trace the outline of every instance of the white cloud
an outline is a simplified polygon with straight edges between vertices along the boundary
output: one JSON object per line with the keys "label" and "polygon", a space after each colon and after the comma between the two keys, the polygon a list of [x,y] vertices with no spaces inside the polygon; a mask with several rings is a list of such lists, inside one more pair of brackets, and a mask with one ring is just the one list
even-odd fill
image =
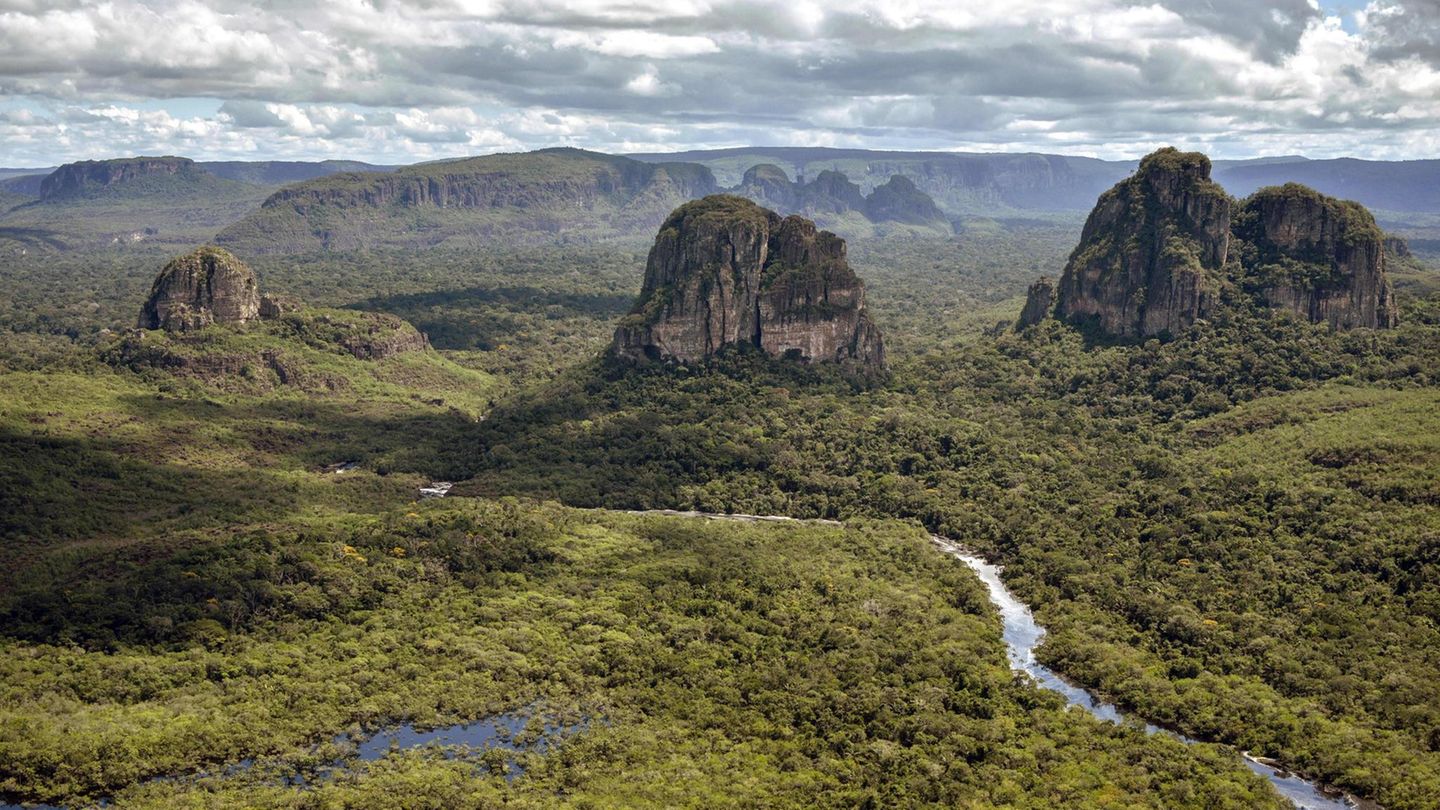
{"label": "white cloud", "polygon": [[147,150],[222,157],[253,149],[291,156],[348,156],[391,159],[566,144],[608,149],[735,145],[748,142],[935,148],[1047,149],[1130,157],[1162,141],[1206,143],[1233,157],[1270,151],[1434,156],[1440,123],[1440,0],[1374,0],[1343,26],[1311,0],[1209,0],[1019,0],[991,5],[947,0],[476,0],[341,0],[320,4],[291,0],[0,0],[0,133],[9,161],[47,162]]}

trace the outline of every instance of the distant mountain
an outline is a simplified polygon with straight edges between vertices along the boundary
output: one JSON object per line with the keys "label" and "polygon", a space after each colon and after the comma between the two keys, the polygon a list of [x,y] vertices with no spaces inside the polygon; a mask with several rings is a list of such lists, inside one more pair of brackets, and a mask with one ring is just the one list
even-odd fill
{"label": "distant mountain", "polygon": [[1266,186],[1277,186],[1296,181],[1324,194],[1356,201],[1374,209],[1399,212],[1440,212],[1440,160],[1420,160],[1391,162],[1341,158],[1329,160],[1295,160],[1284,162],[1247,161],[1226,166],[1224,162],[1216,162],[1216,179],[1235,195],[1244,196]]}
{"label": "distant mountain", "polygon": [[856,218],[863,218],[871,224],[895,224],[913,226],[946,234],[952,231],[951,223],[931,197],[918,189],[909,179],[897,174],[867,195],[842,172],[826,169],[808,183],[792,182],[783,168],[771,164],[760,164],[747,170],[733,193],[774,209],[783,214],[799,214],[813,219],[822,227],[838,228],[851,233],[868,230]]}
{"label": "distant mountain", "polygon": [[1134,162],[1109,162],[1089,158],[1021,153],[989,154],[893,151],[799,147],[747,147],[735,149],[689,151],[670,154],[645,153],[630,156],[638,160],[685,160],[709,167],[723,185],[732,186],[740,184],[746,171],[759,164],[772,164],[802,183],[828,170],[843,173],[866,194],[900,174],[929,196],[948,214],[981,214],[989,216],[1009,210],[1086,210],[1098,194],[1134,169]]}
{"label": "distant mountain", "polygon": [[[709,167],[722,185],[737,186],[746,171],[759,164],[771,164],[801,181],[826,170],[842,171],[866,193],[898,174],[911,180],[948,214],[993,216],[1006,210],[1087,211],[1100,194],[1135,171],[1138,161],[1104,161],[1090,158],[1032,153],[987,153],[914,152],[800,147],[745,147],[732,149],[632,154],[636,160],[684,160]],[[1440,212],[1440,159],[1392,162],[1353,159],[1313,160],[1294,155],[1214,161],[1214,176],[1232,193],[1244,197],[1261,187],[1298,181],[1328,195],[1354,200],[1385,212]]]}
{"label": "distant mountain", "polygon": [[[192,244],[206,240],[215,230],[235,220],[260,203],[268,189],[222,178],[201,169],[194,161],[184,157],[162,156],[78,162],[61,166],[41,179],[35,195],[0,215],[0,250],[10,243],[19,248],[41,247],[51,249],[153,243]],[[10,183],[31,180],[23,176]]]}
{"label": "distant mountain", "polygon": [[189,158],[165,156],[161,157],[141,157],[77,162],[61,166],[41,181],[38,195],[42,203],[68,202],[80,199],[158,197],[173,199],[196,196],[212,197],[226,194],[231,183],[201,169]]}
{"label": "distant mountain", "polygon": [[518,154],[502,154],[404,167],[391,172],[343,173],[292,185],[268,197],[261,208],[218,234],[217,241],[244,254],[291,252],[315,250],[474,244],[498,239],[541,240],[591,240],[652,231],[678,204],[719,191],[712,173],[700,165],[674,162],[649,162],[563,147]]}
{"label": "distant mountain", "polygon": [[397,167],[371,164],[358,161],[338,160],[326,160],[315,162],[291,161],[209,161],[196,163],[198,167],[221,178],[257,185],[279,186],[344,172],[391,172]]}

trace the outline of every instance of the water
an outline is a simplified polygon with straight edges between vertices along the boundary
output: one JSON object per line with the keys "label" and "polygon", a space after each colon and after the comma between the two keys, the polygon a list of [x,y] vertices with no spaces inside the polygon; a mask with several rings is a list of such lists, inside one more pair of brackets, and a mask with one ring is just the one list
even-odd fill
{"label": "water", "polygon": [[[527,711],[497,715],[477,721],[422,731],[409,724],[387,729],[359,741],[352,756],[334,761],[307,774],[296,772],[281,778],[285,785],[305,787],[328,778],[358,762],[379,760],[393,751],[416,749],[427,746],[462,746],[474,749],[498,749],[517,752],[526,751],[546,752],[558,738],[584,730],[587,726],[585,720],[573,725],[546,722],[534,741],[516,742],[534,715]],[[252,758],[226,765],[219,773],[228,778],[244,773],[258,764]],[[0,803],[0,810],[62,810],[54,805]],[[523,774],[523,767],[511,760],[504,775],[506,780],[511,781]],[[151,781],[170,782],[210,776],[203,771],[193,777],[158,777]],[[337,744],[345,744],[353,739],[343,733],[331,741]]]}
{"label": "water", "polygon": [[[1099,700],[1087,690],[1069,683],[1036,660],[1035,651],[1045,632],[1035,621],[1029,608],[1011,593],[1000,578],[1000,568],[942,538],[932,535],[931,539],[941,549],[970,567],[987,587],[991,600],[1002,617],[1003,635],[1011,667],[1029,675],[1043,688],[1059,693],[1072,705],[1078,706],[1103,720],[1122,724],[1125,718],[1116,706]],[[1243,761],[1251,771],[1264,777],[1299,810],[1353,810],[1361,805],[1354,799],[1336,794],[1273,765],[1246,756]],[[1144,728],[1147,733],[1167,733],[1193,745],[1194,740],[1145,722]]]}

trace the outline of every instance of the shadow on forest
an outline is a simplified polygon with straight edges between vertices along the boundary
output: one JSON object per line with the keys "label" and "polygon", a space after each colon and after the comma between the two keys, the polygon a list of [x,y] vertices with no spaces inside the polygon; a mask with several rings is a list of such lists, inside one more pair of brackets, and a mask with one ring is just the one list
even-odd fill
{"label": "shadow on forest", "polygon": [[583,318],[608,321],[629,311],[634,297],[632,293],[615,294],[556,291],[527,286],[480,287],[375,297],[350,305],[352,309],[387,312],[406,319],[427,334],[436,348],[445,349],[489,348],[513,335],[512,315],[523,314],[559,318]]}
{"label": "shadow on forest", "polygon": [[[290,518],[334,512],[370,513],[414,499],[415,478],[390,472],[447,478],[474,423],[453,412],[365,415],[342,403],[279,400],[232,406],[205,400],[134,396],[121,398],[121,406],[151,429],[147,436],[56,436],[0,427],[0,625],[12,636],[106,647],[118,640],[149,642],[191,641],[241,626],[279,599],[282,586],[324,578],[323,569],[286,544],[315,531]],[[319,469],[336,461],[358,461],[372,473],[326,474]]]}

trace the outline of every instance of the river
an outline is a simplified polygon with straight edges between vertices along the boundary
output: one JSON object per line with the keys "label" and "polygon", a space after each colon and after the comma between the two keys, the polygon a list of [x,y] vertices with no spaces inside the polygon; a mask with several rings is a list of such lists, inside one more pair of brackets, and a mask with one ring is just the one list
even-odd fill
{"label": "river", "polygon": [[[1101,719],[1117,723],[1125,722],[1125,717],[1116,706],[1102,701],[1086,690],[1067,681],[1036,660],[1035,651],[1046,631],[1037,624],[1029,607],[1010,592],[1000,577],[1000,568],[944,538],[931,534],[931,541],[944,552],[967,565],[986,585],[991,601],[1000,613],[1004,638],[1011,667],[1027,674],[1041,687],[1060,694],[1072,705],[1080,707]],[[1244,762],[1250,770],[1264,777],[1299,810],[1354,810],[1363,806],[1359,801],[1301,778],[1281,768],[1245,755]],[[1198,741],[1144,722],[1145,732],[1171,734],[1190,745]],[[1366,808],[1377,808],[1371,803],[1364,803]]]}

